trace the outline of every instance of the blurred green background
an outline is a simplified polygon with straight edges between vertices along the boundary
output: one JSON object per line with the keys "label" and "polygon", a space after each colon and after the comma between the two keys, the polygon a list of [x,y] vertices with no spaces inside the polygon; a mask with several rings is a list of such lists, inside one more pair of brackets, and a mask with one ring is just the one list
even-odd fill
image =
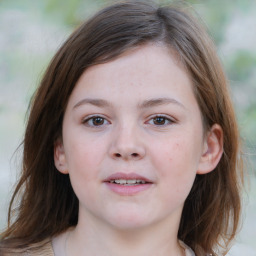
{"label": "blurred green background", "polygon": [[[115,1],[90,0],[0,0],[0,167],[0,230],[6,225],[6,217],[8,201],[20,168],[20,156],[22,152],[12,155],[22,140],[25,127],[25,116],[30,97],[38,84],[43,73],[52,56],[72,31],[76,27],[85,19],[100,8]],[[247,180],[250,180],[250,186],[244,194],[244,222],[242,231],[229,255],[256,255],[256,180],[255,175],[256,153],[256,1],[250,0],[188,0],[175,2],[184,2],[187,7],[193,9],[202,18],[217,46],[218,52],[228,76],[231,86],[231,91],[235,106],[242,136],[244,140],[245,154],[248,161],[248,167]],[[163,4],[174,1],[157,1]]]}

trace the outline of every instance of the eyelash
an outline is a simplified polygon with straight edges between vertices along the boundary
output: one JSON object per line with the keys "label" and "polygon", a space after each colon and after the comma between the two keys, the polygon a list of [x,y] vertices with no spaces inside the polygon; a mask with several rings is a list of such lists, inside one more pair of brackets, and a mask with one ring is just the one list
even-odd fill
{"label": "eyelash", "polygon": [[[106,125],[106,121],[108,125],[109,123],[110,124],[109,120],[108,122],[107,119],[101,116],[91,116],[87,118],[82,121],[82,123],[90,127],[101,127],[105,125]],[[92,123],[89,123],[95,121],[96,119],[100,119],[104,122],[103,123],[98,125],[96,123],[96,125]]]}
{"label": "eyelash", "polygon": [[[101,116],[97,116],[97,115],[95,116],[91,116],[83,120],[82,123],[90,127],[92,127],[99,128],[108,124],[110,124],[110,122],[105,118]],[[156,116],[152,116],[146,123],[152,125],[159,126],[165,126],[173,124],[176,121],[171,118],[164,115],[154,115]],[[161,119],[159,120],[165,122],[163,123],[157,124],[153,122],[157,120],[157,119]],[[97,121],[103,121],[101,123],[97,124],[96,124],[92,122],[96,121],[98,120],[96,119],[101,119]],[[150,122],[152,121],[153,123]]]}
{"label": "eyelash", "polygon": [[152,117],[146,122],[149,123],[151,122],[149,121],[153,121],[154,122],[157,118],[158,120],[158,118],[163,120],[164,122],[164,124],[160,124],[150,123],[153,125],[158,126],[165,126],[170,125],[175,122],[174,119],[171,118],[164,115],[156,115]]}

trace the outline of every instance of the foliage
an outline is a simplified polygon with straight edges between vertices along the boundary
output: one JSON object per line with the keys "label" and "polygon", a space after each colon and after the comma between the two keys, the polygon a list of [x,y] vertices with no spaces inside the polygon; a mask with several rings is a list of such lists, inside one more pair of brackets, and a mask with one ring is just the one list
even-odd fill
{"label": "foliage", "polygon": [[[251,145],[256,146],[256,96],[256,88],[255,84],[256,72],[256,54],[255,49],[249,48],[245,49],[239,49],[228,55],[224,55],[223,62],[233,89],[235,101],[242,132],[246,137],[246,141]],[[40,18],[41,24],[46,23],[50,26],[57,24],[61,27],[66,27],[70,31],[85,19],[101,7],[116,1],[107,0],[41,0],[37,1],[29,0],[24,0],[20,1],[14,0],[2,0],[0,3],[0,12],[7,10],[16,10],[23,11],[31,16],[31,20]],[[185,1],[161,0],[157,1],[161,3],[171,3],[169,2],[181,3],[189,8],[193,8],[202,18],[202,22],[206,24],[219,49],[225,42],[228,28],[238,13],[245,16],[249,13],[253,14],[251,10],[256,9],[256,5],[255,1],[245,0],[226,1],[218,0],[189,0]],[[12,54],[11,51],[8,57],[5,53],[6,63],[10,63],[8,70],[10,78],[14,73],[19,74],[19,69],[18,64],[23,57],[22,52]],[[42,60],[45,66],[50,57],[50,54],[42,56],[39,52],[37,59],[34,62]],[[19,62],[15,61],[14,54],[20,57]],[[244,95],[245,100],[241,103],[240,94]],[[10,79],[5,74],[6,80]],[[30,75],[29,71],[27,74]]]}

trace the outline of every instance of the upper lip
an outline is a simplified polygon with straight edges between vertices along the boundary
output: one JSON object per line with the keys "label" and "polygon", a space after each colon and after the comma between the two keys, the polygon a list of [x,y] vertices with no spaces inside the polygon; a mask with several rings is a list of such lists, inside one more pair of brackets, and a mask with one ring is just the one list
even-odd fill
{"label": "upper lip", "polygon": [[104,182],[110,182],[112,180],[117,180],[121,179],[128,180],[140,180],[144,181],[148,183],[153,183],[153,181],[143,176],[139,175],[135,173],[127,173],[117,172],[119,173],[115,173],[109,176],[105,179],[104,178]]}

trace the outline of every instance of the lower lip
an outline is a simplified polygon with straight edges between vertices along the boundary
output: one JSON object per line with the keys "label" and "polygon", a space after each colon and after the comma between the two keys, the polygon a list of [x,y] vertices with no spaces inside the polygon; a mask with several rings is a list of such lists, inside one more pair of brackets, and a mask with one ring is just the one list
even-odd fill
{"label": "lower lip", "polygon": [[105,183],[110,190],[120,195],[125,196],[129,196],[137,194],[150,188],[150,187],[154,184],[150,183],[135,185],[123,185],[107,182],[105,182]]}

